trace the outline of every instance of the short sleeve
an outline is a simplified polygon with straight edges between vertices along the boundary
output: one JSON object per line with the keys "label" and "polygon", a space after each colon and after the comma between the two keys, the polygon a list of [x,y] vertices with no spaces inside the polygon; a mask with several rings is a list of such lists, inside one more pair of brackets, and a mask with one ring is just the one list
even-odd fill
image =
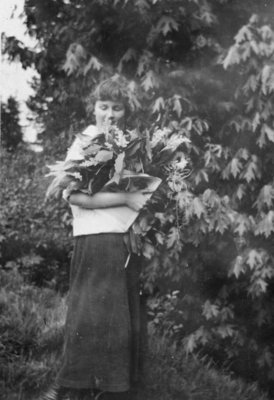
{"label": "short sleeve", "polygon": [[79,160],[83,159],[83,155],[81,153],[81,144],[79,138],[76,137],[76,138],[69,149],[68,150],[65,160],[65,161],[72,160]]}
{"label": "short sleeve", "polygon": [[[83,158],[81,141],[77,136],[76,138],[69,149],[68,150],[67,155],[65,161],[70,160],[82,160]],[[98,135],[98,131],[95,125],[89,125],[82,133],[82,135],[85,135],[90,138],[93,139]]]}

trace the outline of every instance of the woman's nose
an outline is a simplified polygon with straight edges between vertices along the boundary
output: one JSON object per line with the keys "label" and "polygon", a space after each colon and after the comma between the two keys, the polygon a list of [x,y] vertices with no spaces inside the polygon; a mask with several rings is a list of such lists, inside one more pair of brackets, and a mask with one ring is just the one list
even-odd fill
{"label": "woman's nose", "polygon": [[114,115],[113,110],[114,109],[110,108],[108,109],[106,114],[108,118],[112,118]]}

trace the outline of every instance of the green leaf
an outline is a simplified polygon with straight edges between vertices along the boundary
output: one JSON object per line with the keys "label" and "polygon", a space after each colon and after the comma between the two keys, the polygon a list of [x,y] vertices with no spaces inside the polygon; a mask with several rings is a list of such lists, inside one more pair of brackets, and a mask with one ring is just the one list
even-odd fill
{"label": "green leaf", "polygon": [[262,352],[258,360],[258,365],[262,368],[268,368],[272,366],[273,364],[273,355],[269,347],[267,346]]}
{"label": "green leaf", "polygon": [[137,68],[136,75],[140,77],[141,76],[148,70],[152,61],[153,57],[153,53],[145,49],[139,59]]}
{"label": "green leaf", "polygon": [[242,42],[249,41],[251,41],[253,37],[253,34],[249,26],[248,25],[244,25],[239,31],[235,37],[235,40],[237,44],[242,44]]}
{"label": "green leaf", "polygon": [[251,47],[249,42],[248,42],[241,44],[240,53],[240,57],[242,62],[246,62],[247,60],[251,58]]}
{"label": "green leaf", "polygon": [[24,256],[20,258],[20,261],[25,268],[29,268],[37,266],[41,264],[44,260],[41,256],[34,253],[31,253],[31,254]]}
{"label": "green leaf", "polygon": [[125,63],[129,62],[133,60],[136,61],[137,59],[137,51],[135,49],[131,48],[129,48],[121,58],[117,67],[118,70],[121,74],[121,72],[123,68],[124,63]]}
{"label": "green leaf", "polygon": [[117,174],[121,174],[123,170],[124,166],[124,162],[125,154],[123,151],[122,153],[118,154],[117,159],[116,157],[114,168],[115,166],[115,171]]}
{"label": "green leaf", "polygon": [[166,241],[167,247],[168,249],[172,248],[179,239],[180,237],[180,235],[177,227],[173,227],[169,230]]}
{"label": "green leaf", "polygon": [[246,165],[240,176],[242,178],[243,178],[249,183],[253,180],[260,179],[261,177],[261,172],[259,160],[258,156],[257,156],[253,154],[250,159],[250,160]]}
{"label": "green leaf", "polygon": [[100,71],[101,70],[103,66],[100,62],[95,56],[91,56],[86,66],[85,65],[83,72],[85,76],[91,69],[92,69],[96,71]]}
{"label": "green leaf", "polygon": [[[183,190],[185,191],[178,192],[177,195],[178,207],[179,205],[180,210],[184,211],[188,211],[192,206],[193,194],[188,191],[189,190]],[[192,212],[191,210],[191,214],[192,216]]]}
{"label": "green leaf", "polygon": [[267,125],[265,124],[264,124],[262,129],[263,131],[266,135],[269,141],[274,142],[274,129],[273,129]]}
{"label": "green leaf", "polygon": [[259,137],[256,142],[260,148],[263,148],[266,144],[266,135],[264,131],[262,130],[261,129],[261,133]]}
{"label": "green leaf", "polygon": [[250,43],[251,48],[255,54],[255,55],[259,55],[261,51],[261,50],[257,42],[255,41],[257,40],[251,40]]}
{"label": "green leaf", "polygon": [[141,108],[141,104],[138,98],[137,91],[138,86],[137,85],[134,81],[130,81],[130,82],[128,85],[128,99],[129,103],[133,110],[137,110]]}
{"label": "green leaf", "polygon": [[123,152],[119,154],[118,155],[115,161],[114,168],[114,174],[111,180],[117,184],[120,184],[120,181],[122,177],[124,167],[124,163],[125,153]]}
{"label": "green leaf", "polygon": [[232,174],[235,179],[241,172],[243,166],[241,161],[237,158],[233,158],[231,161],[223,171],[222,173],[222,177],[225,179],[229,179],[230,175]]}
{"label": "green leaf", "polygon": [[220,311],[219,310],[219,306],[211,303],[208,299],[203,305],[202,308],[202,315],[208,320],[218,317]]}
{"label": "green leaf", "polygon": [[186,353],[192,353],[197,346],[198,343],[197,342],[194,334],[192,334],[188,336],[185,340],[185,345]]}
{"label": "green leaf", "polygon": [[157,241],[158,244],[163,245],[164,243],[164,237],[163,233],[159,232],[158,231],[155,235],[155,237]]}
{"label": "green leaf", "polygon": [[260,278],[256,278],[251,284],[249,288],[248,289],[248,293],[253,297],[258,297],[265,293],[268,285],[268,283],[264,280]]}
{"label": "green leaf", "polygon": [[231,324],[227,324],[225,325],[221,325],[216,328],[216,333],[220,335],[222,339],[224,339],[228,337],[233,337],[235,334],[235,329]]}
{"label": "green leaf", "polygon": [[149,136],[149,132],[146,132],[146,136],[145,147],[146,153],[149,160],[150,162],[152,159],[152,151],[151,144]]}
{"label": "green leaf", "polygon": [[202,181],[209,182],[209,178],[207,172],[204,170],[200,170],[198,171],[197,172],[195,176],[195,184],[198,185],[200,184],[198,183],[204,182]]}
{"label": "green leaf", "polygon": [[254,249],[253,249],[251,250],[250,250],[247,256],[246,263],[249,265],[251,270],[255,269],[257,267],[262,265],[262,261],[263,261],[261,253]]}
{"label": "green leaf", "polygon": [[240,62],[240,57],[238,51],[238,50],[236,47],[232,46],[229,50],[227,55],[223,61],[224,70],[231,66],[235,64],[239,64]]}
{"label": "green leaf", "polygon": [[189,143],[190,141],[189,139],[178,134],[172,134],[166,141],[166,145],[162,150],[163,152],[168,149],[173,151],[174,152],[181,144],[185,143]]}
{"label": "green leaf", "polygon": [[149,70],[145,75],[143,79],[142,80],[141,84],[145,91],[149,91],[150,89],[154,89],[158,87],[159,87],[159,83],[158,79],[153,70]]}
{"label": "green leaf", "polygon": [[238,279],[240,275],[240,274],[245,272],[245,268],[243,256],[239,255],[240,256],[237,256],[233,263],[231,268],[229,272],[229,276],[234,275]]}
{"label": "green leaf", "polygon": [[206,2],[205,4],[201,9],[200,17],[203,22],[208,26],[212,26],[215,23],[217,23],[217,19],[216,15],[213,14],[210,9]]}
{"label": "green leaf", "polygon": [[255,231],[255,235],[264,235],[267,239],[274,231],[274,211],[270,210],[267,214],[262,214],[262,219],[258,222],[257,227]]}
{"label": "green leaf", "polygon": [[205,214],[205,209],[204,205],[198,196],[193,199],[193,211],[196,216],[200,219],[203,214]]}
{"label": "green leaf", "polygon": [[135,3],[135,7],[137,7],[140,11],[142,13],[147,13],[150,8],[150,4],[145,0],[135,0],[134,3]]}
{"label": "green leaf", "polygon": [[220,198],[218,194],[217,194],[215,190],[211,189],[206,189],[203,194],[202,199],[204,204],[205,204],[209,207],[213,208],[219,205],[220,203]]}
{"label": "green leaf", "polygon": [[260,191],[258,196],[255,202],[255,204],[258,210],[262,210],[265,205],[270,208],[272,205],[274,197],[274,188],[272,185],[268,184],[269,185],[264,185]]}
{"label": "green leaf", "polygon": [[82,68],[82,66],[86,59],[87,54],[83,46],[77,43],[72,43],[69,47],[69,48],[66,54],[66,60],[62,68],[68,75],[70,75],[74,72],[78,71],[81,66]]}
{"label": "green leaf", "polygon": [[174,18],[168,16],[164,16],[162,17],[161,17],[157,24],[156,29],[160,32],[162,32],[165,37],[169,32],[170,32],[174,30],[176,31],[179,29],[179,25],[178,24],[174,19]]}
{"label": "green leaf", "polygon": [[253,132],[255,132],[259,125],[261,120],[261,116],[259,112],[256,112],[252,122],[252,128]]}
{"label": "green leaf", "polygon": [[173,98],[173,109],[177,114],[178,118],[179,116],[179,119],[182,113],[182,107],[180,99],[181,99],[181,96],[177,95],[174,95]]}
{"label": "green leaf", "polygon": [[158,97],[155,101],[153,106],[152,113],[154,113],[158,112],[158,113],[165,109],[165,102],[163,97]]}
{"label": "green leaf", "polygon": [[258,29],[261,35],[263,40],[266,41],[273,38],[273,32],[270,26],[266,25],[264,25]]}
{"label": "green leaf", "polygon": [[251,90],[253,93],[256,92],[257,89],[259,84],[259,79],[260,77],[256,75],[253,74],[249,76],[244,86],[243,85],[243,90],[245,94],[249,94],[248,92]]}
{"label": "green leaf", "polygon": [[234,127],[235,130],[238,134],[241,130],[241,125],[239,121],[235,119],[232,119],[229,123],[228,125],[232,127]]}
{"label": "green leaf", "polygon": [[141,147],[141,139],[137,138],[133,140],[132,140],[128,146],[126,147],[125,151],[127,158],[130,157],[134,157],[137,153],[138,151]]}
{"label": "green leaf", "polygon": [[246,186],[243,184],[239,184],[239,186],[238,186],[235,194],[238,199],[241,200],[242,200],[243,197],[246,193]]}
{"label": "green leaf", "polygon": [[249,231],[251,227],[251,223],[248,217],[244,215],[239,214],[237,217],[236,222],[236,227],[233,231],[241,236],[242,236],[248,231]]}
{"label": "green leaf", "polygon": [[98,163],[104,163],[112,159],[113,157],[113,151],[107,150],[100,150],[96,155],[94,158]]}
{"label": "green leaf", "polygon": [[271,90],[271,86],[268,84],[270,83],[269,81],[271,78],[273,74],[273,70],[271,65],[265,65],[262,70],[261,73],[261,78],[262,86],[261,84],[262,89],[262,93],[266,96]]}
{"label": "green leaf", "polygon": [[229,227],[231,222],[228,214],[224,212],[223,212],[216,214],[216,224],[215,228],[216,232],[220,232],[222,235]]}
{"label": "green leaf", "polygon": [[154,247],[151,243],[152,242],[145,241],[145,242],[142,247],[142,253],[145,258],[150,259],[152,258],[155,252],[155,248]]}

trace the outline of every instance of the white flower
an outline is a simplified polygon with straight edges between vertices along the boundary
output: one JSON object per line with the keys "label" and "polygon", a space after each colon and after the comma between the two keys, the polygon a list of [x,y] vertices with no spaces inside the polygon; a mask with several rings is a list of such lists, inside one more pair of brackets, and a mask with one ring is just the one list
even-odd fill
{"label": "white flower", "polygon": [[154,132],[153,133],[151,142],[151,146],[152,148],[156,146],[157,144],[161,142],[164,144],[165,144],[168,136],[171,132],[170,129],[166,128],[162,128],[164,129],[158,129]]}
{"label": "white flower", "polygon": [[181,171],[185,169],[185,168],[188,164],[188,161],[184,158],[183,157],[180,161],[175,164],[176,169],[181,170]]}
{"label": "white flower", "polygon": [[115,143],[118,147],[125,148],[129,143],[129,139],[127,139],[123,131],[118,128],[117,126],[113,125],[110,129],[109,134],[112,138]]}
{"label": "white flower", "polygon": [[166,148],[168,148],[174,150],[179,147],[182,143],[188,143],[191,141],[188,138],[184,137],[181,136],[177,134],[173,134],[169,139],[166,144]]}
{"label": "white flower", "polygon": [[95,165],[99,164],[98,163],[95,159],[91,158],[93,159],[83,161],[80,165],[82,167],[89,167]]}
{"label": "white flower", "polygon": [[72,176],[81,181],[82,181],[82,175],[78,172],[71,172],[67,174],[71,176]]}
{"label": "white flower", "polygon": [[127,146],[129,142],[128,141],[125,137],[122,131],[120,131],[117,135],[116,133],[114,138],[116,145],[123,148],[127,147]]}

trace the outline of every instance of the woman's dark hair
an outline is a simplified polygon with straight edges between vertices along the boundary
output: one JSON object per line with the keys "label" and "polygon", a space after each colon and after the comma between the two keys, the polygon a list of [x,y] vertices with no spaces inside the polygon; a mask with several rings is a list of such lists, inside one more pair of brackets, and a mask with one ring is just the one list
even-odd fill
{"label": "woman's dark hair", "polygon": [[100,82],[93,92],[90,95],[87,99],[86,103],[86,107],[87,115],[90,119],[90,123],[94,123],[93,118],[94,118],[93,114],[94,108],[96,101],[117,101],[123,103],[125,107],[125,111],[126,123],[128,129],[134,129],[140,126],[140,117],[141,105],[139,99],[140,90],[138,86],[133,81],[129,81],[125,78],[120,75],[116,74],[111,77]]}
{"label": "woman's dark hair", "polygon": [[96,87],[89,100],[94,105],[96,101],[106,101],[110,100],[111,101],[120,102],[124,104],[127,117],[130,113],[131,109],[129,99],[129,91],[128,84],[127,80],[121,77],[116,75],[103,81]]}

